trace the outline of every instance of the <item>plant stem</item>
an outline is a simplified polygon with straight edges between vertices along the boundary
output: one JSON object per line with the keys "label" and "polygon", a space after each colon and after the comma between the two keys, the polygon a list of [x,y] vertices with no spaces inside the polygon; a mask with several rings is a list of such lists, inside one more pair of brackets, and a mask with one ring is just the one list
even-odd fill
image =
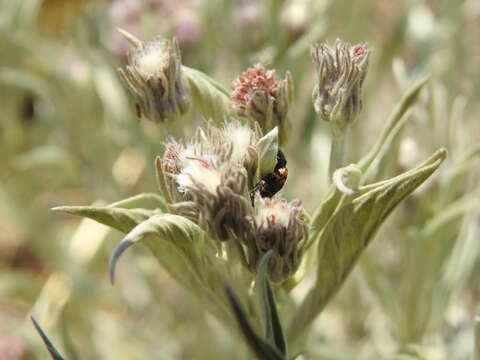
{"label": "plant stem", "polygon": [[335,170],[342,167],[343,163],[343,159],[345,144],[346,132],[338,132],[332,131],[332,139],[330,155],[329,168],[329,179],[331,183],[332,177]]}

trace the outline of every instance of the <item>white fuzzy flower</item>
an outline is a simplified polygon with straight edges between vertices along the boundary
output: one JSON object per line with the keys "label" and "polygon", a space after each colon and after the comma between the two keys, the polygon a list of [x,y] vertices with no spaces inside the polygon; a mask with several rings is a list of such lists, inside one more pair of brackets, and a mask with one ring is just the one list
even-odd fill
{"label": "white fuzzy flower", "polygon": [[247,126],[236,122],[230,122],[220,129],[209,125],[206,130],[199,129],[192,141],[184,145],[171,140],[165,144],[166,148],[164,155],[157,163],[159,181],[172,210],[177,213],[202,222],[212,235],[221,240],[228,240],[232,234],[241,236],[250,225],[245,219],[252,212],[248,184],[252,183],[256,162],[256,156],[251,153],[255,151],[254,146],[258,140],[256,133]]}
{"label": "white fuzzy flower", "polygon": [[166,120],[174,120],[187,112],[190,104],[190,100],[183,80],[180,50],[176,41],[158,39],[154,41],[142,42],[126,32],[120,31],[135,47],[130,50],[128,54],[129,64],[124,68],[118,68],[120,76],[131,93],[136,98],[138,114],[156,122],[162,122]]}
{"label": "white fuzzy flower", "polygon": [[187,192],[196,186],[200,185],[212,194],[215,194],[217,187],[221,185],[221,177],[222,179],[221,169],[216,168],[208,158],[202,157],[186,157],[184,161],[182,161],[185,165],[181,171],[175,178],[181,192]]}
{"label": "white fuzzy flower", "polygon": [[259,197],[256,200],[256,207],[255,222],[259,228],[266,228],[272,226],[287,227],[290,219],[290,215],[292,211],[292,206],[283,200],[278,198],[276,199],[266,198],[265,200]]}
{"label": "white fuzzy flower", "polygon": [[169,42],[162,40],[164,41],[149,42],[144,44],[145,46],[135,53],[133,60],[139,72],[140,72],[147,77],[152,76],[157,76],[162,73],[169,62],[170,57],[169,50]]}
{"label": "white fuzzy flower", "polygon": [[183,194],[196,191],[196,187],[215,195],[217,189],[222,183],[222,178],[232,169],[238,169],[249,166],[249,150],[257,141],[255,132],[248,127],[237,122],[227,123],[222,129],[209,127],[206,132],[199,128],[193,142],[183,145],[171,140],[166,145],[166,150],[162,160],[166,170],[175,180],[179,191]]}
{"label": "white fuzzy flower", "polygon": [[299,200],[288,203],[284,198],[261,198],[258,193],[255,198],[255,214],[251,221],[254,229],[250,238],[245,239],[249,252],[249,261],[253,269],[256,269],[258,262],[267,251],[272,250],[272,257],[270,261],[268,272],[269,276],[272,281],[279,282],[284,280],[294,274],[300,264],[303,255],[304,247],[308,234],[308,228],[306,224],[303,220],[303,209]]}
{"label": "white fuzzy flower", "polygon": [[231,141],[232,145],[232,150],[231,161],[239,163],[243,162],[248,153],[248,147],[254,145],[256,141],[255,134],[253,130],[249,126],[240,124],[239,122],[231,122],[226,125],[223,131],[223,135],[227,141]]}

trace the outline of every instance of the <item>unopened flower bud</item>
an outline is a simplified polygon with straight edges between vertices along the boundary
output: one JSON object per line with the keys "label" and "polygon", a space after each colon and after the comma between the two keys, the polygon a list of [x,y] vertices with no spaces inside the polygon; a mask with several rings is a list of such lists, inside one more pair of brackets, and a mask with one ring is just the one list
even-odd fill
{"label": "unopened flower bud", "polygon": [[268,70],[262,65],[257,64],[248,69],[237,78],[233,83],[234,90],[231,95],[231,107],[241,116],[246,116],[259,124],[265,134],[276,126],[279,128],[280,143],[285,143],[288,129],[287,113],[293,94],[293,82],[290,74],[288,71],[284,80],[277,79],[274,70]]}
{"label": "unopened flower bud", "polygon": [[142,42],[126,32],[120,31],[135,47],[129,51],[128,56],[129,65],[118,69],[120,76],[137,102],[139,114],[155,122],[162,122],[166,120],[174,120],[188,111],[190,100],[182,76],[181,54],[176,40],[162,40],[158,39],[154,41]]}
{"label": "unopened flower bud", "polygon": [[258,264],[258,262],[267,251],[272,250],[272,256],[269,263],[268,274],[271,281],[280,282],[286,279],[294,274],[300,265],[304,250],[305,243],[308,235],[308,228],[306,224],[303,220],[303,209],[300,201],[296,200],[289,203],[283,198],[262,198],[258,193],[255,198],[255,214],[252,220],[254,231],[253,239],[246,239],[246,241],[255,241],[255,249],[248,243],[250,263],[255,269]]}
{"label": "unopened flower bud", "polygon": [[333,134],[343,133],[346,127],[352,123],[362,108],[361,90],[367,72],[369,55],[370,51],[365,43],[363,44],[352,45],[337,39],[334,47],[327,44],[317,44],[312,46],[311,53],[316,69],[317,77],[316,85],[313,92],[313,99],[315,110],[323,120],[331,123]]}

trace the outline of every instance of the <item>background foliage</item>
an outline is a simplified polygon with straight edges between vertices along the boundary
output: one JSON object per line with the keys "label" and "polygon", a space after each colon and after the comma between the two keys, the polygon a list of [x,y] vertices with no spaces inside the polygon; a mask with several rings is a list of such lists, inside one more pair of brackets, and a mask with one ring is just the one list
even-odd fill
{"label": "background foliage", "polygon": [[[94,222],[53,213],[48,209],[59,204],[106,204],[142,192],[156,192],[153,158],[161,152],[166,129],[136,118],[132,104],[114,69],[125,62],[126,44],[115,31],[117,25],[144,38],[177,36],[185,65],[204,71],[228,87],[234,77],[253,63],[264,62],[281,74],[290,69],[295,83],[295,102],[289,113],[293,126],[286,152],[289,164],[289,178],[283,193],[289,198],[302,198],[307,209],[313,209],[327,187],[328,128],[316,119],[311,101],[313,67],[309,54],[310,43],[341,38],[353,42],[367,42],[374,49],[365,85],[364,110],[348,138],[347,159],[355,163],[374,141],[394,104],[414,81],[429,73],[432,78],[408,117],[402,140],[392,147],[375,178],[387,178],[413,166],[442,145],[450,151],[446,165],[394,212],[345,285],[318,320],[306,346],[312,359],[472,359],[474,318],[480,294],[478,283],[480,247],[479,126],[480,68],[480,4],[477,0],[451,1],[310,0],[214,1],[122,0],[113,1],[3,0],[0,4],[0,152],[0,353],[12,352],[12,358],[44,359],[45,351],[27,317],[32,312],[69,359],[171,359],[246,358],[248,353],[158,265],[148,252],[140,247],[125,256],[123,267],[118,268],[116,287],[109,286],[107,267],[108,257],[122,235]],[[202,120],[193,112],[169,129],[169,134],[190,134]]]}

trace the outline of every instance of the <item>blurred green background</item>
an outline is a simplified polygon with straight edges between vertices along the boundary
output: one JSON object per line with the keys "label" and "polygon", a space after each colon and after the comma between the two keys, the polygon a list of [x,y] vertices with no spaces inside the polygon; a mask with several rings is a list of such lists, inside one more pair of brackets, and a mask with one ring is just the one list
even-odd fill
{"label": "blurred green background", "polygon": [[396,210],[334,301],[318,319],[307,345],[309,359],[472,359],[474,346],[474,320],[480,295],[480,188],[479,181],[480,129],[480,0],[284,0],[247,1],[207,0],[176,1],[172,0],[1,0],[0,9],[0,359],[42,359],[48,357],[28,318],[33,313],[68,359],[246,359],[249,354],[162,269],[146,250],[139,247],[123,258],[115,288],[109,284],[107,271],[108,257],[122,235],[90,220],[82,220],[49,211],[54,206],[110,203],[141,192],[156,192],[153,158],[163,152],[161,142],[168,135],[190,134],[201,121],[194,111],[167,128],[136,118],[132,101],[114,70],[125,63],[128,45],[114,29],[120,27],[143,39],[177,36],[185,65],[204,71],[229,88],[233,79],[253,63],[261,62],[277,70],[279,77],[290,69],[295,83],[295,101],[289,113],[293,131],[285,151],[289,166],[289,178],[283,193],[289,198],[300,198],[311,211],[327,188],[329,134],[327,126],[316,119],[310,98],[315,79],[308,49],[311,43],[339,38],[352,42],[367,42],[373,50],[364,93],[364,110],[348,137],[347,159],[355,163],[376,139],[387,116],[404,91],[418,78],[430,73],[431,81],[410,114],[402,139],[395,144],[375,179],[382,179],[414,166],[439,147],[447,147],[450,156],[439,172]]}

